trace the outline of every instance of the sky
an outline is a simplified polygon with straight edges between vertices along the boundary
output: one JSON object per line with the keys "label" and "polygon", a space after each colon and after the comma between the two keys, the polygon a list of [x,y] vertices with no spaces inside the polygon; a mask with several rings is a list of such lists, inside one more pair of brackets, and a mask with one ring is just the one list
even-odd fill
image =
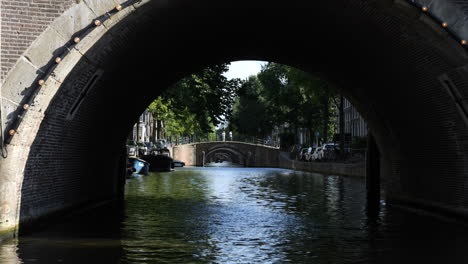
{"label": "sky", "polygon": [[261,69],[262,64],[263,65],[267,63],[263,61],[236,61],[231,63],[229,70],[229,71],[224,74],[228,79],[237,78],[244,79],[250,76],[250,75],[254,75],[258,73]]}
{"label": "sky", "polygon": [[[268,62],[260,61],[254,61],[250,60],[248,61],[239,61],[231,62],[229,69],[224,75],[225,77],[229,79],[236,78],[244,79],[250,76],[250,75],[254,75],[261,71],[261,66],[267,63]],[[224,124],[218,124],[217,129],[221,128]]]}

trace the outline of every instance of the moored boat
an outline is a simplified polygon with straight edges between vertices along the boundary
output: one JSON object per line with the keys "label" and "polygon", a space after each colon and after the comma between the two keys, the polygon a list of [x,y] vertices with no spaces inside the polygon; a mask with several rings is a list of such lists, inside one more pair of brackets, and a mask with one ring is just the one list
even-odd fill
{"label": "moored boat", "polygon": [[142,157],[150,163],[149,170],[150,171],[173,171],[174,169],[174,161],[170,154],[170,152],[164,139],[158,139],[155,144],[155,148],[153,149],[149,155],[146,155]]}
{"label": "moored boat", "polygon": [[185,162],[179,160],[175,160],[175,158],[173,161],[174,167],[183,167],[185,166]]}
{"label": "moored boat", "polygon": [[153,155],[148,155],[144,156],[144,159],[148,161],[150,165],[149,166],[149,171],[173,171],[174,169],[174,165],[173,160],[170,156],[162,154],[151,154]]}
{"label": "moored boat", "polygon": [[129,161],[132,166],[133,175],[134,174],[136,174],[147,175],[149,171],[149,166],[150,164],[146,161],[137,157],[128,157]]}

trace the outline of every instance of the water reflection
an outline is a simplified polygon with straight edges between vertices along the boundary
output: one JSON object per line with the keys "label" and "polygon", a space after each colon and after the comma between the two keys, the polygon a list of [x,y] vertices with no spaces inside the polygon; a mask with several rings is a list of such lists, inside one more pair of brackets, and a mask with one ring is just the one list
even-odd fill
{"label": "water reflection", "polygon": [[[215,247],[209,239],[205,217],[209,217],[209,212],[205,208],[208,199],[206,178],[199,175],[194,174],[189,171],[180,171],[176,173],[161,173],[142,178],[138,181],[131,181],[127,182],[126,205],[125,211],[126,217],[124,222],[122,243],[124,255],[122,259],[125,263],[175,263],[210,263]],[[146,186],[142,190],[141,185]]]}
{"label": "water reflection", "polygon": [[238,163],[234,163],[229,161],[223,161],[219,162],[213,162],[207,163],[203,166],[208,167],[244,167],[244,166]]}
{"label": "water reflection", "polygon": [[122,212],[120,204],[107,204],[84,212],[71,214],[60,220],[60,222],[52,223],[47,227],[37,230],[31,234],[21,235],[18,240],[18,256],[22,263],[118,263],[122,253],[122,248],[120,239],[121,235]]}
{"label": "water reflection", "polygon": [[0,263],[9,264],[13,264],[22,263],[17,253],[18,247],[18,240],[16,239],[11,239],[0,244]]}
{"label": "water reflection", "polygon": [[157,173],[127,181],[125,201],[120,204],[108,204],[80,215],[76,214],[43,230],[0,244],[0,263],[334,263],[467,263],[468,233],[466,226],[457,223],[445,222],[385,207],[375,220],[366,216],[364,182],[360,179],[298,172],[276,169],[210,167],[206,168],[178,168],[175,172]]}

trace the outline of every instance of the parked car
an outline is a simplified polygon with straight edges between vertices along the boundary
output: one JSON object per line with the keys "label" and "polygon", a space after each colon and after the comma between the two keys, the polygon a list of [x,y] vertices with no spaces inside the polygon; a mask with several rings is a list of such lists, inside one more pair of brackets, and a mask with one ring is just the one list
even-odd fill
{"label": "parked car", "polygon": [[164,139],[157,139],[155,143],[155,148],[158,149],[167,148],[167,141]]}
{"label": "parked car", "polygon": [[322,146],[322,147],[320,155],[320,159],[325,161],[329,161],[336,160],[337,154],[339,150],[339,145],[334,143],[327,143]]}
{"label": "parked car", "polygon": [[301,160],[300,159],[300,155],[302,148],[303,150],[302,145],[295,144],[295,145],[289,147],[289,154],[291,159]]}
{"label": "parked car", "polygon": [[312,161],[312,156],[315,151],[317,147],[309,147],[304,155],[305,157],[305,161],[310,161],[308,162]]}
{"label": "parked car", "polygon": [[322,160],[322,149],[321,147],[317,147],[313,153],[312,153],[311,157],[311,161],[318,161]]}
{"label": "parked car", "polygon": [[151,142],[144,142],[144,146],[145,144],[149,153],[154,147],[154,144]]}
{"label": "parked car", "polygon": [[138,155],[141,156],[143,156],[149,154],[149,151],[147,146],[142,142],[137,142],[138,151]]}
{"label": "parked car", "polygon": [[183,167],[185,166],[185,162],[178,160],[173,160],[174,167]]}
{"label": "parked car", "polygon": [[297,160],[304,161],[306,160],[306,156],[305,156],[308,150],[308,148],[302,148],[299,152],[297,156]]}

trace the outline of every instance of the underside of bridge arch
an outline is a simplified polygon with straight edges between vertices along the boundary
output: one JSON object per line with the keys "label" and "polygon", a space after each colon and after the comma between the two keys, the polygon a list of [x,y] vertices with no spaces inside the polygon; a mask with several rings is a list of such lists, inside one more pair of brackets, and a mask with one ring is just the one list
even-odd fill
{"label": "underside of bridge arch", "polygon": [[[438,24],[405,1],[378,0],[282,1],[188,1],[173,1],[150,1],[104,32],[81,59],[60,66],[70,70],[63,78],[47,105],[36,104],[26,116],[9,146],[10,156],[1,162],[2,190],[9,189],[17,198],[3,197],[0,205],[4,229],[14,226],[20,221],[26,221],[76,204],[113,197],[118,191],[120,182],[116,176],[124,142],[136,119],[155,96],[184,76],[210,65],[236,60],[255,59],[287,64],[327,78],[355,105],[367,121],[381,151],[382,176],[387,199],[404,200],[460,212],[468,212],[467,114],[464,100],[468,93],[467,51]],[[21,154],[28,158],[21,163]]]}
{"label": "underside of bridge arch", "polygon": [[221,147],[222,148],[217,148],[210,151],[206,154],[206,158],[205,159],[207,163],[211,163],[215,162],[224,161],[232,162],[232,163],[244,165],[245,161],[245,158],[243,154],[233,149],[229,148],[225,148]]}

